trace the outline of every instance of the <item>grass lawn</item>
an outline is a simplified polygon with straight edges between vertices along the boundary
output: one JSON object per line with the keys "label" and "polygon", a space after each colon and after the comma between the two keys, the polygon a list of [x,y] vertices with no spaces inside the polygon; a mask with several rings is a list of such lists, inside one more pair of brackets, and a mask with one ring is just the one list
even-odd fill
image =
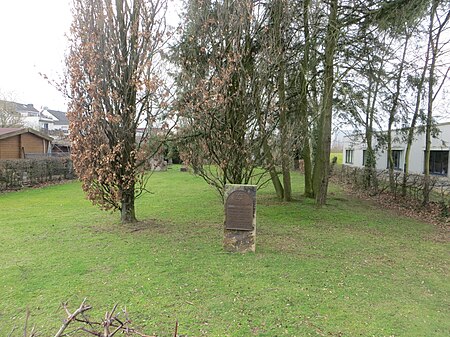
{"label": "grass lawn", "polygon": [[331,153],[330,154],[330,160],[332,160],[334,156],[335,158],[336,156],[337,160],[336,164],[338,165],[342,165],[343,163],[343,153],[341,152],[333,152]]}
{"label": "grass lawn", "polygon": [[86,296],[94,309],[90,315],[99,319],[117,302],[126,307],[136,326],[148,334],[172,337],[176,318],[179,322],[179,334],[194,336],[448,336],[450,332],[450,315],[449,244],[435,239],[438,231],[434,226],[407,219],[363,201],[353,200],[333,186],[328,206],[318,209],[311,201],[300,198],[301,184],[298,174],[293,175],[297,202],[281,203],[274,198],[271,186],[258,192],[257,219],[257,253],[244,255],[224,253],[221,246],[222,236],[223,208],[216,193],[199,178],[187,173],[180,173],[176,167],[164,173],[154,173],[150,180],[151,192],[137,201],[137,214],[142,223],[124,226],[118,222],[119,215],[102,212],[85,200],[78,182],[0,195],[0,336],[7,336],[15,324],[22,328],[27,306],[31,313],[30,321],[45,337],[56,333],[64,314],[59,308],[60,302],[67,301],[74,310]]}

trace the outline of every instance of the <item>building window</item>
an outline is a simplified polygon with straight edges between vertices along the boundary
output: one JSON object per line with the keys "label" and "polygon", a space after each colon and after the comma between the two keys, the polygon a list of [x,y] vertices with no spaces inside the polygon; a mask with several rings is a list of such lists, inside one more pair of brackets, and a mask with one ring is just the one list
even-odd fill
{"label": "building window", "polygon": [[363,154],[362,165],[365,166],[366,166],[367,160],[367,150],[363,150]]}
{"label": "building window", "polygon": [[354,163],[353,162],[353,150],[346,150],[345,155],[345,163],[350,164]]}
{"label": "building window", "polygon": [[430,174],[445,175],[447,175],[448,171],[448,169],[449,151],[430,151],[430,163],[429,161],[430,169]]}
{"label": "building window", "polygon": [[[395,170],[399,170],[403,169],[401,167],[402,150],[392,150],[393,165],[393,169]],[[387,163],[387,168],[389,168],[389,158],[388,156]]]}

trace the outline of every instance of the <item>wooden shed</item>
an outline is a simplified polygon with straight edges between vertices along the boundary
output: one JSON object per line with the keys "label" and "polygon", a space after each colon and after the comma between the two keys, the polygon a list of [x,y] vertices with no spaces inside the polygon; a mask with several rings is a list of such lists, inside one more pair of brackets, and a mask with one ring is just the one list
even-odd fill
{"label": "wooden shed", "polygon": [[26,158],[27,155],[46,155],[51,152],[51,144],[52,138],[42,133],[30,128],[0,128],[0,159],[17,159]]}

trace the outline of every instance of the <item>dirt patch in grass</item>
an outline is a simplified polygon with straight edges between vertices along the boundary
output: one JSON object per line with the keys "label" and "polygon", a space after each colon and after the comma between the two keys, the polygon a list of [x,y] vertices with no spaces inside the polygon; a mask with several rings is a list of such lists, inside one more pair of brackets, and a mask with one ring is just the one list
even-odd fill
{"label": "dirt patch in grass", "polygon": [[100,234],[103,233],[139,233],[137,234],[149,233],[166,234],[170,232],[166,223],[164,223],[155,219],[147,219],[149,220],[140,221],[132,223],[120,224],[122,223],[99,223],[89,226],[89,228],[92,232]]}
{"label": "dirt patch in grass", "polygon": [[165,234],[169,232],[169,231],[166,224],[159,221],[155,219],[148,219],[150,220],[141,221],[133,223],[125,224],[123,226],[125,231],[129,233],[143,232],[144,231],[156,232],[160,234]]}
{"label": "dirt patch in grass", "polygon": [[263,239],[263,245],[271,248],[279,252],[288,254],[297,255],[301,255],[304,244],[302,245],[301,241],[296,237],[287,237],[284,235],[272,235]]}
{"label": "dirt patch in grass", "polygon": [[441,228],[437,234],[428,236],[427,238],[435,242],[444,243],[449,243],[450,241],[450,230],[448,229],[446,230]]}

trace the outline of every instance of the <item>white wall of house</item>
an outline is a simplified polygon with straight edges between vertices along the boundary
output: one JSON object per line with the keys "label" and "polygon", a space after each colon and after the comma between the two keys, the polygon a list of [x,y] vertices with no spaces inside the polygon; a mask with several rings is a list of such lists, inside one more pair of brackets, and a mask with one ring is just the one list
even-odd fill
{"label": "white wall of house", "polygon": [[54,122],[59,120],[53,116],[44,109],[45,110],[41,111],[41,115],[46,119],[52,122],[48,123],[48,130],[52,131],[56,129],[55,126]]}
{"label": "white wall of house", "polygon": [[22,117],[23,123],[24,121],[24,126],[30,128],[40,131],[45,129],[50,130],[54,129],[53,128],[54,123],[52,119],[44,118],[41,116],[24,116],[26,117]]}
{"label": "white wall of house", "polygon": [[[444,123],[437,126],[440,131],[432,140],[431,149],[431,168],[432,174],[448,176],[450,143],[450,123]],[[344,140],[343,155],[343,164],[355,167],[364,167],[364,152],[367,148],[363,136],[359,135],[357,136],[346,136]],[[423,174],[424,170],[425,156],[425,133],[420,134],[416,134],[411,149],[409,167],[409,173]],[[395,131],[393,134],[394,141],[392,146],[393,154],[396,158],[395,163],[396,170],[403,171],[405,162],[406,142],[401,134]],[[378,148],[376,154],[376,170],[384,170],[388,168],[387,150],[387,146],[378,146],[376,138],[373,141],[373,147]]]}
{"label": "white wall of house", "polygon": [[22,116],[22,119],[24,123],[24,126],[30,128],[37,130],[38,130],[40,129],[39,118],[40,120],[39,116]]}
{"label": "white wall of house", "polygon": [[54,122],[53,120],[41,117],[39,122],[41,131],[42,130],[49,130],[49,131],[54,129]]}
{"label": "white wall of house", "polygon": [[62,131],[66,134],[68,134],[69,126],[68,124],[61,124],[61,121],[55,116],[45,108],[41,111],[42,116],[52,121],[49,125],[49,130],[52,131],[56,130],[61,131]]}

